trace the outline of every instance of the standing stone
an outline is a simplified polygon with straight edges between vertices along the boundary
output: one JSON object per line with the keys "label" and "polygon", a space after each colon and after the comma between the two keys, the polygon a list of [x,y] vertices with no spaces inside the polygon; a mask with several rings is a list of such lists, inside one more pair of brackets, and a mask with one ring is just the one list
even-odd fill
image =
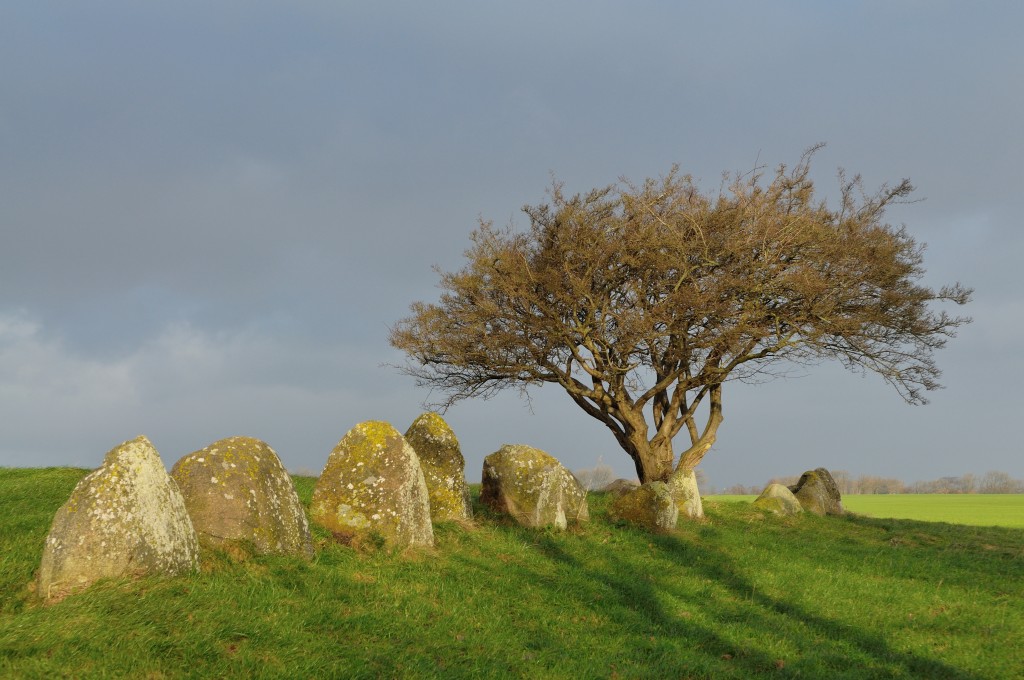
{"label": "standing stone", "polygon": [[845,513],[841,503],[841,496],[837,486],[830,472],[824,468],[817,469],[803,473],[797,483],[789,488],[805,510],[820,515],[841,515]]}
{"label": "standing stone", "polygon": [[756,507],[770,511],[778,515],[793,515],[803,512],[803,507],[788,487],[781,484],[774,483],[768,485],[761,494],[752,504]]}
{"label": "standing stone", "polygon": [[541,450],[522,445],[505,445],[498,451],[486,457],[483,464],[481,502],[496,511],[511,515],[519,524],[530,527],[554,526],[565,529],[570,521],[576,523],[590,520],[585,490],[572,473],[554,458]]}
{"label": "standing stone", "polygon": [[695,470],[679,468],[669,477],[668,486],[679,509],[680,515],[692,519],[699,519],[704,517],[702,501],[697,484]]}
{"label": "standing stone", "polygon": [[600,489],[601,492],[608,493],[618,496],[637,489],[640,485],[638,481],[621,478],[612,481]]}
{"label": "standing stone", "polygon": [[429,495],[431,519],[435,522],[469,519],[472,514],[469,491],[464,475],[465,461],[455,434],[438,413],[427,412],[421,415],[414,421],[405,434],[405,438],[416,452],[422,468]]}
{"label": "standing stone", "polygon": [[199,555],[197,538],[178,487],[168,475],[156,450],[144,435],[116,447],[106,454],[102,465],[79,482],[68,500],[57,512],[46,540],[37,582],[37,591],[44,600],[57,600],[100,579],[152,575],[176,575],[195,571],[198,567]]}
{"label": "standing stone", "polygon": [[663,482],[658,481],[636,487],[621,494],[612,503],[609,509],[609,514],[613,519],[623,521],[652,530],[670,530],[676,527],[679,515],[679,510],[668,485]]}
{"label": "standing stone", "polygon": [[388,547],[433,546],[433,529],[431,523],[428,490],[416,452],[394,427],[383,421],[368,421],[357,425],[346,434],[331,453],[314,488],[310,512],[312,520],[325,527],[343,542],[360,536],[379,535]]}
{"label": "standing stone", "polygon": [[230,437],[216,442],[179,460],[172,469],[171,475],[180,488],[201,545],[217,548],[248,544],[258,554],[287,554],[313,558],[313,548],[308,522],[292,481],[276,453],[264,442],[250,437]]}

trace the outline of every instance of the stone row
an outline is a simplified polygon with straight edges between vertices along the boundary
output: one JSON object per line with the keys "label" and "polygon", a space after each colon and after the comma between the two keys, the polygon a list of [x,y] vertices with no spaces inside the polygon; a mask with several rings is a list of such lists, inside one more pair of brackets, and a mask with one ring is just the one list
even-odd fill
{"label": "stone row", "polygon": [[[292,481],[276,453],[265,442],[248,437],[230,437],[182,457],[168,475],[154,446],[142,435],[109,451],[100,467],[81,480],[66,503],[57,512],[45,543],[36,590],[45,601],[57,600],[100,579],[155,574],[174,575],[197,570],[201,548],[223,550],[233,556],[281,554],[311,558],[314,553],[309,523]],[[415,420],[404,436],[384,421],[369,421],[353,427],[331,452],[313,491],[309,517],[343,542],[371,538],[393,548],[433,545],[433,522],[469,520],[472,511],[464,471],[465,463],[455,434],[439,415],[427,412]],[[565,526],[589,518],[585,491],[573,475],[549,454],[524,446],[506,446],[484,460],[483,503],[528,526]]]}
{"label": "stone row", "polygon": [[819,515],[844,515],[839,489],[830,472],[823,467],[803,473],[796,484],[788,487],[777,483],[768,485],[758,498],[754,502],[754,506],[782,515],[791,515],[806,511]]}
{"label": "stone row", "polygon": [[[642,485],[623,479],[615,480],[601,490],[616,496],[609,508],[609,514],[612,519],[656,531],[674,530],[681,514],[691,518],[703,517],[703,512],[693,470],[679,469],[665,482],[654,482]],[[827,469],[819,468],[804,473],[795,485],[789,487],[771,483],[753,503],[755,507],[780,515],[791,515],[806,511],[821,515],[840,515],[844,513],[837,485]]]}

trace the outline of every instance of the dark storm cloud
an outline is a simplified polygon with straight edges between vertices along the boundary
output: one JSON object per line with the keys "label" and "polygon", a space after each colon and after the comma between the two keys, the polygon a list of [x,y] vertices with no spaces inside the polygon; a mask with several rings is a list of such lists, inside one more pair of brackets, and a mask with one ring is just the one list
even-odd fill
{"label": "dark storm cloud", "polygon": [[[890,216],[928,244],[929,283],[961,281],[978,288],[973,324],[939,357],[948,387],[926,408],[905,407],[882,383],[823,366],[800,379],[732,391],[717,453],[705,462],[713,481],[751,483],[820,464],[911,479],[997,468],[1024,475],[1003,415],[1020,404],[1010,387],[1023,377],[1017,342],[1023,321],[1016,269],[1024,248],[1019,231],[1024,57],[1016,34],[1024,13],[1016,4],[894,3],[723,3],[696,9],[670,3],[521,3],[500,7],[477,3],[88,3],[15,2],[0,9],[0,407],[5,416],[0,463],[93,463],[115,443],[145,430],[170,458],[231,433],[263,436],[295,467],[318,468],[332,445],[355,421],[376,416],[404,428],[427,395],[381,363],[401,360],[386,345],[387,329],[413,300],[434,298],[432,264],[455,268],[478,215],[505,224],[525,202],[539,202],[553,171],[573,190],[663,173],[676,161],[714,190],[723,172],[793,161],[810,143],[828,141],[815,170],[823,190],[834,195],[836,166],[863,174],[868,188],[909,175],[926,201],[897,208]],[[532,415],[513,396],[457,407],[448,415],[469,453],[470,477],[478,475],[479,459],[508,440],[536,443],[575,466],[591,465],[598,455],[628,473],[609,436],[558,393],[541,390]]]}

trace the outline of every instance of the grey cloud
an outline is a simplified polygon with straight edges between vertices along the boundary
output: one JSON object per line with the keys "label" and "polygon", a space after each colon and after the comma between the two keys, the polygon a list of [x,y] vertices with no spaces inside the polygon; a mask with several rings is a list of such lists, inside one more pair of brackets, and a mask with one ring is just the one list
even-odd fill
{"label": "grey cloud", "polygon": [[[1015,85],[1024,62],[1016,33],[1024,11],[1013,3],[988,3],[965,10],[954,4],[770,5],[750,1],[695,8],[662,3],[521,3],[499,7],[477,3],[188,3],[154,7],[109,1],[78,7],[43,2],[8,4],[0,13],[0,317],[7,320],[0,412],[17,425],[0,438],[0,464],[32,459],[73,462],[80,451],[101,452],[141,428],[176,451],[249,427],[308,462],[363,416],[393,419],[399,428],[416,415],[426,394],[380,363],[396,360],[386,341],[387,328],[413,301],[436,296],[431,265],[456,268],[477,216],[522,225],[519,206],[542,200],[552,170],[573,190],[666,172],[674,161],[714,189],[722,172],[795,161],[804,146],[826,140],[815,176],[834,195],[836,165],[863,175],[868,188],[909,175],[925,200],[889,213],[928,245],[928,282],[962,281],[977,288],[973,324],[939,357],[950,386],[923,410],[906,408],[882,384],[821,366],[804,379],[734,391],[717,453],[706,462],[714,483],[754,482],[832,457],[855,472],[927,477],[965,472],[956,447],[978,450],[971,463],[1024,475],[995,414],[1018,401],[1004,384],[1021,375],[1013,343],[1021,297],[1014,276],[1024,250],[1019,229],[1024,92]],[[512,396],[453,408],[448,417],[476,457],[512,440],[546,446],[575,466],[592,465],[598,454],[624,474],[630,469],[608,434],[555,391],[540,390],[533,415]],[[947,425],[958,418],[984,421],[982,439],[970,441]],[[870,443],[871,429],[884,432],[886,445]]]}

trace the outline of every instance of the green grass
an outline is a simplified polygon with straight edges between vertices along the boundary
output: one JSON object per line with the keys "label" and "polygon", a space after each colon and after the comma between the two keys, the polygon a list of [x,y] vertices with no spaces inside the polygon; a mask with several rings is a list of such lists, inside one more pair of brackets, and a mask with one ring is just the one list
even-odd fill
{"label": "green grass", "polygon": [[843,498],[844,508],[856,513],[877,517],[891,517],[982,526],[1002,526],[1024,528],[1024,495],[1018,494],[900,494],[896,495],[849,495]]}
{"label": "green grass", "polygon": [[[473,525],[445,524],[437,528],[437,549],[404,554],[342,547],[317,530],[318,557],[311,563],[285,558],[261,558],[238,564],[208,553],[204,572],[191,577],[103,583],[48,608],[35,604],[28,589],[51,518],[84,471],[52,470],[0,470],[0,677],[306,677],[751,678],[1010,678],[1024,669],[1024,530],[855,517],[767,517],[745,504],[707,500],[707,522],[683,524],[672,534],[654,535],[608,523],[604,495],[591,495],[592,522],[583,529],[564,533],[520,529],[480,509]],[[300,495],[308,504],[314,480],[297,478]]]}
{"label": "green grass", "polygon": [[[845,495],[842,500],[845,510],[872,517],[907,519],[978,526],[998,526],[1024,528],[1024,494],[873,494],[869,495]],[[757,496],[718,495],[708,496],[710,500],[729,502],[752,502]]]}

